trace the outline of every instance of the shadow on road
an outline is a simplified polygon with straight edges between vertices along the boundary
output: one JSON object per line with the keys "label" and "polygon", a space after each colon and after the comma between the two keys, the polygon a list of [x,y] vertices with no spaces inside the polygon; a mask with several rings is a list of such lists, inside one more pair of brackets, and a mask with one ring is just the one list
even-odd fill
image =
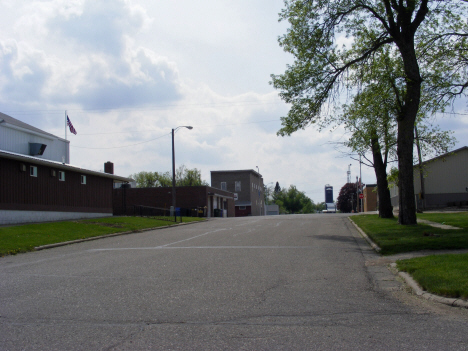
{"label": "shadow on road", "polygon": [[345,236],[335,235],[309,235],[306,237],[308,237],[316,239],[332,241],[341,242],[350,242],[355,243],[355,241],[354,237]]}

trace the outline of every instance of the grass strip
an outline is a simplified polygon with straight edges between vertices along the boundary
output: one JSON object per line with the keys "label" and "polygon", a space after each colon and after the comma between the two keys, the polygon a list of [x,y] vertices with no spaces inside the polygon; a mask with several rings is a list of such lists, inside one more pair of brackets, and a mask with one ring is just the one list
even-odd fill
{"label": "grass strip", "polygon": [[437,295],[446,297],[468,299],[468,254],[449,254],[445,255],[429,256],[397,261],[397,266],[399,270],[404,271],[410,274],[424,290]]}
{"label": "grass strip", "polygon": [[451,225],[456,227],[468,229],[468,212],[458,212],[456,213],[426,213],[416,215],[420,219],[424,219],[443,224]]}
{"label": "grass strip", "polygon": [[[174,225],[176,223],[168,221],[143,217],[109,217],[105,218],[70,221],[56,222],[13,226],[0,228],[0,256],[15,254],[34,250],[35,247],[45,245],[87,238],[122,232],[139,230],[170,225]],[[205,220],[201,218],[184,217],[182,221],[187,222]]]}
{"label": "grass strip", "polygon": [[397,218],[389,219],[383,219],[378,217],[378,215],[361,215],[349,217],[382,249],[381,254],[388,255],[406,252],[425,250],[431,250],[468,249],[468,219],[457,213],[446,213],[441,216],[438,214],[425,214],[425,219],[432,221],[436,219],[461,228],[461,230],[450,230],[437,228],[424,224],[409,226],[398,224]]}

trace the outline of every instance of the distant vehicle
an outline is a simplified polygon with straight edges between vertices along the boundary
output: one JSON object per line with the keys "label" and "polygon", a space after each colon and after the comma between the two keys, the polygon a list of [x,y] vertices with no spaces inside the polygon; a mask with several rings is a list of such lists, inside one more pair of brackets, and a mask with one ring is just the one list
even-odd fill
{"label": "distant vehicle", "polygon": [[321,212],[325,213],[336,213],[336,205],[333,203],[326,203],[326,209]]}

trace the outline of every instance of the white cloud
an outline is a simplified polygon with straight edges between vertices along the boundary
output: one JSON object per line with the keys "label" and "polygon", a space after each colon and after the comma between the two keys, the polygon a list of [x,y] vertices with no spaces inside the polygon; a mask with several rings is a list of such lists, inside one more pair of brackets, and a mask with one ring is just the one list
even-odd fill
{"label": "white cloud", "polygon": [[145,12],[141,7],[133,6],[129,1],[117,0],[103,0],[97,1],[87,0],[79,4],[77,3],[73,7],[57,8],[57,12],[54,17],[50,18],[47,23],[49,30],[53,37],[61,40],[63,44],[73,41],[75,47],[81,51],[100,52],[113,56],[117,56],[121,54],[125,48],[124,40],[125,36],[131,36],[141,30],[149,20]]}
{"label": "white cloud", "polygon": [[[88,0],[58,0],[42,1],[19,0],[2,3],[0,38],[0,101],[1,111],[59,136],[64,135],[64,109],[67,111],[79,135],[71,135],[71,163],[90,169],[102,169],[105,161],[114,161],[116,174],[127,175],[140,171],[169,171],[171,167],[171,129],[183,125],[192,125],[194,130],[180,129],[176,135],[176,162],[202,171],[203,178],[209,181],[210,170],[231,169],[259,169],[267,183],[278,181],[283,188],[293,184],[317,202],[323,201],[324,184],[334,185],[336,197],[341,186],[345,183],[348,164],[352,163],[353,180],[360,164],[342,156],[327,142],[342,140],[343,130],[319,133],[311,127],[287,137],[278,137],[276,133],[281,127],[279,119],[287,114],[288,108],[269,84],[271,73],[281,74],[291,59],[278,45],[277,37],[286,31],[286,23],[277,23],[277,14],[283,6],[283,0],[268,0],[227,2],[211,0],[199,3],[188,0],[171,1],[121,0],[92,1]],[[362,168],[364,182],[375,182],[372,170]],[[467,122],[457,118],[459,130],[467,130]]]}
{"label": "white cloud", "polygon": [[6,42],[0,42],[0,85],[1,99],[7,100],[11,103],[18,103],[31,100],[39,100],[43,99],[43,91],[51,74],[51,70],[46,61],[44,53],[40,51],[24,47],[21,48],[13,39]]}
{"label": "white cloud", "polygon": [[[127,1],[84,1],[65,6],[59,2],[49,2],[49,7],[34,3],[30,6],[38,10],[34,12],[28,11],[19,19],[15,28],[23,28],[20,44],[13,40],[1,44],[0,60],[2,69],[2,102],[11,104],[19,100],[25,101],[29,104],[43,102],[58,106],[76,105],[86,109],[127,107],[175,101],[181,98],[180,82],[176,64],[146,47],[136,46],[132,37],[151,22],[143,9],[139,6],[132,5]],[[34,40],[28,37],[32,28],[36,33]]]}

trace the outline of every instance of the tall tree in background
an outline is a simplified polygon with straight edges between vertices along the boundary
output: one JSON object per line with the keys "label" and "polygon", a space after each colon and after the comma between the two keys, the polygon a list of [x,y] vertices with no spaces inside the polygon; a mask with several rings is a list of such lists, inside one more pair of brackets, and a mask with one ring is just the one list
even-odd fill
{"label": "tall tree in background", "polygon": [[[311,124],[321,124],[325,118],[321,112],[333,99],[341,85],[345,84],[349,72],[355,72],[357,77],[364,72],[369,71],[376,52],[387,46],[393,47],[401,59],[403,71],[402,95],[398,97],[399,108],[397,118],[397,147],[399,175],[399,223],[404,224],[416,224],[416,211],[414,199],[413,158],[414,127],[420,104],[423,79],[421,64],[424,69],[424,79],[433,93],[434,101],[443,105],[465,92],[467,86],[467,72],[462,67],[466,66],[466,57],[468,26],[465,20],[467,12],[467,1],[413,0],[409,1],[383,0],[285,0],[285,8],[280,15],[280,19],[289,21],[290,27],[285,35],[280,38],[280,45],[296,59],[283,75],[272,75],[272,85],[281,91],[280,96],[292,106],[287,117],[283,117],[279,135],[288,135]],[[335,42],[346,36],[352,43],[338,48]]]}
{"label": "tall tree in background", "polygon": [[274,192],[277,193],[281,191],[281,188],[278,181],[277,180],[274,190]]}
{"label": "tall tree in background", "polygon": [[142,171],[137,173],[129,175],[129,178],[131,178],[136,181],[136,186],[140,188],[152,187],[156,187],[157,181],[157,176],[158,176],[157,172],[150,172]]}
{"label": "tall tree in background", "polygon": [[315,213],[315,206],[312,200],[306,196],[304,192],[300,191],[292,184],[288,189],[284,189],[274,193],[273,196],[273,200],[279,207],[281,213],[295,214],[300,213]]}
{"label": "tall tree in background", "polygon": [[[147,172],[143,171],[130,175],[129,178],[135,179],[137,188],[152,187],[172,187],[172,175],[169,171],[164,173],[160,172]],[[201,178],[201,171],[196,168],[192,169],[185,168],[185,165],[181,165],[176,171],[176,186],[208,186],[209,184]]]}
{"label": "tall tree in background", "polygon": [[189,169],[182,165],[176,170],[176,185],[179,186],[208,186],[209,184],[201,178],[201,171],[196,168],[192,169]]}
{"label": "tall tree in background", "polygon": [[272,197],[273,197],[274,190],[273,186],[270,186],[264,185],[264,201],[265,205],[269,205],[272,203],[273,199]]}
{"label": "tall tree in background", "polygon": [[346,183],[340,190],[339,194],[337,198],[337,209],[344,213],[349,213],[357,207],[357,187],[356,183]]}

